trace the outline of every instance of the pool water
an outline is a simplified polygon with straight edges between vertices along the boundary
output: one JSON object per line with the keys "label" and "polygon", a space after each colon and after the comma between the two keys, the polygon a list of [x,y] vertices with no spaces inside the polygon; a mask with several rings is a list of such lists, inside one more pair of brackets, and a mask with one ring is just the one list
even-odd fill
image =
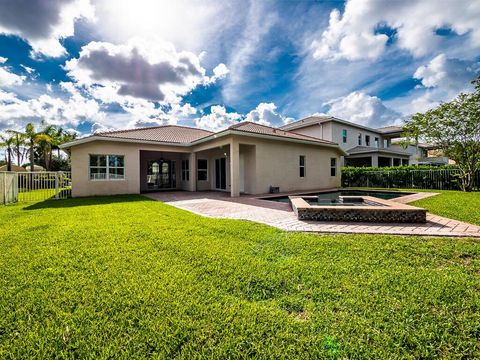
{"label": "pool water", "polygon": [[[327,203],[337,202],[340,196],[370,196],[378,198],[387,200],[403,196],[413,194],[408,192],[386,191],[364,190],[342,190],[338,191],[323,193],[307,193],[301,195],[318,196],[318,202],[322,202],[323,199]],[[263,198],[267,200],[279,202],[289,203],[289,200],[288,196],[281,196],[277,197]]]}
{"label": "pool water", "polygon": [[308,204],[316,206],[385,206],[381,204],[376,202],[375,202],[362,198],[354,198],[343,196],[338,196],[340,197],[327,199],[320,197],[314,197],[316,198],[307,197],[303,198]]}

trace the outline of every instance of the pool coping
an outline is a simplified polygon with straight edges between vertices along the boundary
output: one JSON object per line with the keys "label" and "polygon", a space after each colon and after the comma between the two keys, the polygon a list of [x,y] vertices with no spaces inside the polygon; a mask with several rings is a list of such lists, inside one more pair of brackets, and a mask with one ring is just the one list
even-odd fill
{"label": "pool coping", "polygon": [[[341,191],[364,191],[388,193],[397,194],[401,193],[406,194],[399,197],[400,198],[416,195],[421,193],[413,191],[392,190],[376,189],[355,188],[344,188],[340,187],[338,188],[318,189],[308,190],[292,191],[288,192],[271,193],[267,193],[259,195],[254,195],[253,198],[260,200],[272,201],[272,199],[281,197],[298,196],[307,196],[319,194],[323,194]],[[393,200],[397,198],[395,198],[393,198],[388,200]],[[436,195],[439,193],[433,193]],[[354,196],[352,195],[346,195],[349,196]]]}
{"label": "pool coping", "polygon": [[344,196],[349,198],[366,200],[376,205],[350,206],[334,205],[311,205],[304,199],[316,199],[318,196],[289,196],[290,203],[295,214],[300,221],[309,220],[343,222],[361,222],[384,223],[401,223],[405,224],[414,223],[426,223],[426,209],[409,205],[399,202],[394,202],[390,200],[382,199],[371,196]]}

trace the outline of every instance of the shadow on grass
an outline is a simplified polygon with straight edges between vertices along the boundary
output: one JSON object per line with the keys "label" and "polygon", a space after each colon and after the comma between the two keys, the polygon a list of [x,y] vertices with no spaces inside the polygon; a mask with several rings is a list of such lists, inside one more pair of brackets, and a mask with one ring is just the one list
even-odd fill
{"label": "shadow on grass", "polygon": [[116,196],[100,196],[96,197],[74,198],[56,200],[54,199],[50,199],[35,203],[32,204],[24,208],[23,210],[35,210],[51,208],[66,208],[86,206],[99,205],[133,202],[153,202],[157,201],[140,195],[118,195]]}

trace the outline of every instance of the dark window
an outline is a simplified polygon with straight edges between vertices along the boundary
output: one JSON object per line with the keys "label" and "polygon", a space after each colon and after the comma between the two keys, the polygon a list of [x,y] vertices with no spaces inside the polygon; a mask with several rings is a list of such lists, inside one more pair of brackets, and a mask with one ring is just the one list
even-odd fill
{"label": "dark window", "polygon": [[377,137],[375,137],[375,147],[378,148],[379,148],[379,138]]}
{"label": "dark window", "polygon": [[337,170],[337,159],[335,158],[331,158],[331,165],[330,163],[331,171],[331,176],[334,177],[336,176]]}
{"label": "dark window", "polygon": [[199,159],[197,163],[197,179],[200,181],[204,181],[208,180],[208,161],[203,159]]}
{"label": "dark window", "polygon": [[342,139],[343,143],[347,143],[347,131],[348,130],[344,129],[342,131]]}
{"label": "dark window", "polygon": [[189,160],[182,160],[182,176],[181,174],[182,181],[189,181]]}
{"label": "dark window", "polygon": [[365,137],[365,144],[366,146],[370,146],[370,137],[371,136],[367,135]]}
{"label": "dark window", "polygon": [[301,177],[305,177],[306,172],[305,165],[305,156],[303,155],[302,154],[299,158],[299,176]]}
{"label": "dark window", "polygon": [[358,145],[362,145],[362,135],[363,134],[359,133],[358,138]]}

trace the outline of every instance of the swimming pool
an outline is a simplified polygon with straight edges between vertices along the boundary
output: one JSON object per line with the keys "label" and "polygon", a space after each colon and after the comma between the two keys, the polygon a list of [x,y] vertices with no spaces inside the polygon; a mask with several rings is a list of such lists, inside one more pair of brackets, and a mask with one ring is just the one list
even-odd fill
{"label": "swimming pool", "polygon": [[[407,195],[414,194],[409,192],[392,191],[372,190],[357,190],[341,189],[343,190],[329,192],[315,193],[310,193],[300,194],[302,195],[317,196],[319,200],[323,200],[327,201],[337,199],[341,196],[369,196],[387,200]],[[262,199],[267,200],[279,202],[289,203],[289,196],[280,196],[276,197],[268,197]]]}

